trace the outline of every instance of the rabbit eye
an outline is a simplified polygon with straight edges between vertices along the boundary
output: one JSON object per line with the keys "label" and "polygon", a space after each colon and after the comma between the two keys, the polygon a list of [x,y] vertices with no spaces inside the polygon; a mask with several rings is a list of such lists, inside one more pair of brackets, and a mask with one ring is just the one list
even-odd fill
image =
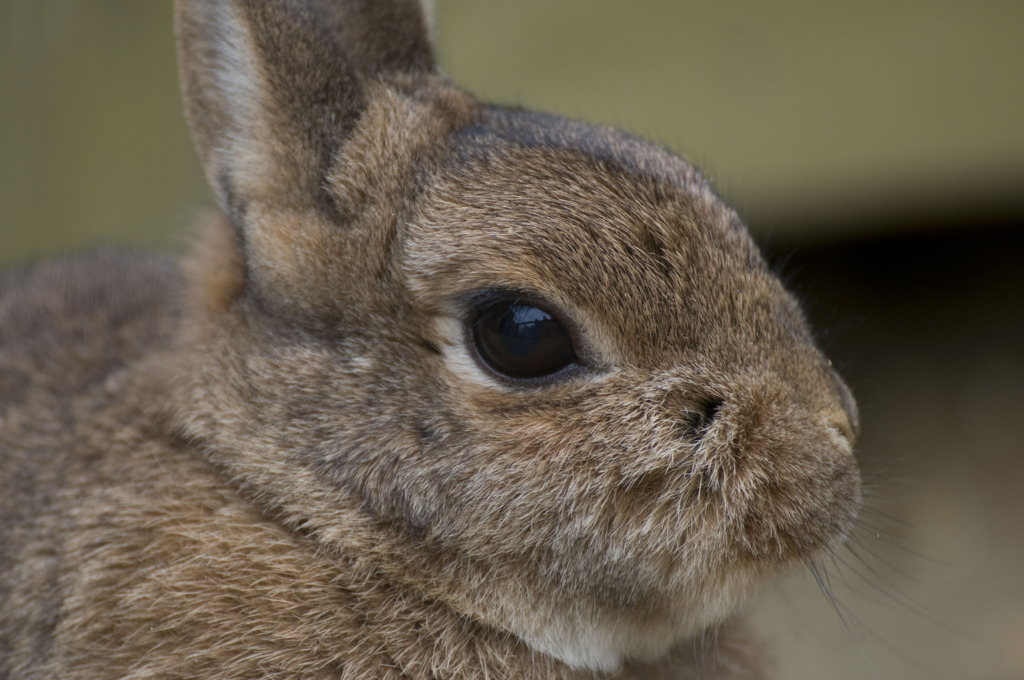
{"label": "rabbit eye", "polygon": [[480,358],[492,370],[512,378],[538,378],[553,374],[575,362],[577,358],[570,333],[554,315],[541,307],[529,303],[516,301],[503,301],[489,306],[482,311],[472,326],[472,338]]}

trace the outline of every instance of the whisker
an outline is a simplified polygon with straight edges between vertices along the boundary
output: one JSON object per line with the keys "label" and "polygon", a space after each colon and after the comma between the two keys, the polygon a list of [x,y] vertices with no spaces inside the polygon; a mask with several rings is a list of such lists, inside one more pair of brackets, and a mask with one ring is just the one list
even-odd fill
{"label": "whisker", "polygon": [[853,637],[854,633],[850,627],[837,600],[834,595],[826,578],[823,574],[822,566],[817,562],[809,562],[808,567],[812,574],[820,590],[824,595],[831,607],[837,615],[841,623],[848,633]]}
{"label": "whisker", "polygon": [[[827,574],[821,574],[821,565],[807,564],[811,572],[844,628],[857,644],[858,653],[876,677],[881,677],[876,667],[867,656],[863,645],[864,639],[869,639],[922,674],[926,674],[933,678],[951,677],[936,667],[914,658],[883,636],[877,633],[848,606],[842,603],[836,596],[831,587]],[[833,551],[832,557],[837,557]]]}
{"label": "whisker", "polygon": [[878,525],[869,523],[862,518],[857,517],[854,521],[853,528],[876,538],[880,538],[883,536],[889,537],[894,540],[919,543],[923,542],[906,536],[904,532],[897,532],[893,530],[882,527]]}
{"label": "whisker", "polygon": [[877,508],[866,505],[860,509],[861,515],[867,514],[876,516],[898,525],[906,527],[911,527],[910,523],[907,521],[887,513]]}
{"label": "whisker", "polygon": [[[936,566],[946,568],[950,567],[949,563],[913,549],[901,543],[901,541],[909,543],[916,543],[920,545],[925,545],[924,541],[916,541],[909,538],[905,540],[897,534],[874,530],[870,528],[865,528],[861,530],[866,533],[872,538],[898,551]],[[856,535],[851,532],[851,537]]]}
{"label": "whisker", "polygon": [[[873,582],[851,566],[847,565],[850,570],[868,585],[881,594],[889,597],[904,610],[924,620],[941,629],[977,643],[984,644],[988,642],[984,637],[943,620],[930,611],[926,607],[893,584],[883,579],[883,585],[892,591],[887,593],[885,588]],[[854,550],[848,545],[847,550],[864,566],[881,579],[880,573],[874,569]],[[875,554],[868,552],[877,559]],[[885,566],[892,568],[889,564]],[[903,574],[893,569],[898,573]]]}
{"label": "whisker", "polygon": [[819,587],[849,637],[857,642],[856,649],[863,662],[871,669],[872,674],[880,679],[881,675],[875,665],[867,655],[865,649],[858,639],[858,635],[847,619],[849,615],[862,631],[865,627],[849,609],[841,604],[834,594],[828,581],[827,574],[823,574],[823,565],[811,561],[807,565]]}
{"label": "whisker", "polygon": [[[845,545],[847,549],[864,567],[868,569],[879,579],[885,580],[880,571],[871,565],[856,552],[852,547],[855,546],[866,552],[868,556],[875,560],[894,573],[917,586],[922,586],[920,580],[894,564],[869,547],[867,543],[858,536],[852,534]],[[894,585],[888,582],[887,585]]]}

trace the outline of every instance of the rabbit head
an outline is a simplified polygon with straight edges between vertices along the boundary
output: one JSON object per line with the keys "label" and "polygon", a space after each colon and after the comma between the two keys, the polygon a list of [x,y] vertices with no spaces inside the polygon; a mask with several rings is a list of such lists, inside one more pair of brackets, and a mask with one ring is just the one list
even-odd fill
{"label": "rabbit head", "polygon": [[692,167],[669,152],[622,133],[540,114],[481,104],[438,74],[422,8],[416,2],[178,0],[178,25],[182,76],[193,135],[224,216],[196,256],[192,274],[193,302],[174,379],[174,425],[265,512],[353,569],[436,600],[579,668],[610,669],[626,658],[651,658],[728,616],[754,585],[788,565],[812,558],[842,539],[860,504],[859,478],[852,450],[858,420],[851,395],[814,342],[798,305],[771,273],[740,221]]}

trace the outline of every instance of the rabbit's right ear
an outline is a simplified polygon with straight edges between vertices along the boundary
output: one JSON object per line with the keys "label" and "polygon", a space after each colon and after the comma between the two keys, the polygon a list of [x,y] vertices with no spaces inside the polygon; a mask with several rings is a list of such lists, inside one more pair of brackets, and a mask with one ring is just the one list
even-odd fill
{"label": "rabbit's right ear", "polygon": [[190,126],[209,180],[237,232],[247,205],[256,199],[301,208],[330,203],[323,179],[367,105],[368,85],[436,70],[424,7],[415,0],[178,0],[176,14],[180,71]]}

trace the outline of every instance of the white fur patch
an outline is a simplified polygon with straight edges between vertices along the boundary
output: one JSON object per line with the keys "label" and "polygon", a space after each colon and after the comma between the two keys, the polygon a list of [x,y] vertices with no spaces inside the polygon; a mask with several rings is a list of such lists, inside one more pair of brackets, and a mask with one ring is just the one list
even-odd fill
{"label": "white fur patch", "polygon": [[[216,57],[212,68],[217,94],[228,120],[215,153],[223,165],[232,169],[238,184],[247,184],[249,180],[245,173],[260,169],[266,161],[255,145],[263,134],[261,111],[265,98],[265,87],[260,74],[256,49],[247,25],[231,2],[210,2],[209,7],[214,29],[212,37]],[[211,184],[220,191],[219,178],[211,177]],[[223,196],[219,196],[222,208],[227,209]]]}
{"label": "white fur patch", "polygon": [[509,389],[506,385],[487,373],[470,354],[470,350],[465,343],[463,326],[459,319],[453,316],[437,316],[435,320],[435,329],[438,337],[442,339],[441,350],[450,371],[459,379],[467,383],[505,391]]}
{"label": "white fur patch", "polygon": [[539,626],[535,620],[536,612],[522,612],[521,620],[513,623],[511,627],[531,648],[556,658],[574,668],[603,672],[613,672],[619,669],[626,660],[652,660],[665,656],[675,646],[724,620],[738,607],[746,595],[747,589],[738,581],[723,587],[706,599],[700,611],[679,613],[677,618],[655,618],[639,623],[634,619],[623,620],[610,613],[597,617],[583,617],[571,618],[566,612],[550,610],[540,617],[545,623]]}
{"label": "white fur patch", "polygon": [[216,31],[215,46],[218,56],[215,69],[217,87],[224,100],[230,102],[236,129],[246,129],[256,117],[257,106],[260,99],[260,85],[254,47],[246,25],[231,2],[217,2],[211,4],[210,10],[213,14],[213,25]]}

